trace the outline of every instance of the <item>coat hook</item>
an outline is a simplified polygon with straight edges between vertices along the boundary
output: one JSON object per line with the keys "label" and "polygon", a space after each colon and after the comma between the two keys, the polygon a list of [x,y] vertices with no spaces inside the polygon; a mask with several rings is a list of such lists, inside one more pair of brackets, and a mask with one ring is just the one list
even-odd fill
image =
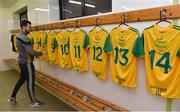
{"label": "coat hook", "polygon": [[123,25],[126,21],[127,19],[127,16],[124,14],[121,15],[122,21]]}
{"label": "coat hook", "polygon": [[98,26],[101,20],[100,18],[96,18],[96,26]]}
{"label": "coat hook", "polygon": [[66,24],[63,22],[62,21],[62,25],[63,27],[61,28],[65,29],[66,28]]}
{"label": "coat hook", "polygon": [[[166,19],[166,13],[167,13],[166,9],[161,9],[160,12],[160,20],[167,20]],[[164,15],[164,19],[163,18]]]}
{"label": "coat hook", "polygon": [[80,21],[78,20],[76,20],[76,27],[77,29],[80,25]]}

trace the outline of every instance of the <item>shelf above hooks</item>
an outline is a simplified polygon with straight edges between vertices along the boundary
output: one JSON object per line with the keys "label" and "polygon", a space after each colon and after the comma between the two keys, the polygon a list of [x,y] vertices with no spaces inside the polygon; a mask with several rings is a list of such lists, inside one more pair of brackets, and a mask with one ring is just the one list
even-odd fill
{"label": "shelf above hooks", "polygon": [[[98,24],[101,25],[116,24],[122,22],[122,21],[120,18],[123,16],[121,15],[126,15],[127,19],[126,18],[126,23],[131,22],[136,22],[147,21],[158,20],[160,19],[160,15],[159,14],[162,9],[165,10],[166,10],[166,17],[167,19],[171,19],[180,18],[180,4],[176,5],[174,5],[158,7],[145,9],[129,11],[125,12],[119,12],[105,13],[101,15],[96,15],[83,17],[70,19],[58,21],[59,22],[45,24],[33,26],[33,31],[49,30],[56,29],[60,29],[64,28],[64,23],[66,26],[66,28],[71,28],[76,26],[76,21],[79,21],[79,25],[82,27],[87,26],[92,26],[96,24],[96,22],[97,18],[101,20],[102,21]],[[13,29],[9,31],[12,33],[16,33],[20,31],[20,29]]]}

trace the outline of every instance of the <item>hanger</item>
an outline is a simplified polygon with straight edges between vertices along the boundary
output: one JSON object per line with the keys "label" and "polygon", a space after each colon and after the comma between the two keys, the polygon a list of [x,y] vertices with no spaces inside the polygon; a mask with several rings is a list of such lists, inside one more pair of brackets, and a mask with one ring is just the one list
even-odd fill
{"label": "hanger", "polygon": [[[166,16],[166,11],[167,13],[166,9],[161,9],[160,12],[160,21],[159,21],[155,24],[159,24],[161,22],[166,22],[170,24],[171,24],[171,22],[166,20],[167,19]],[[164,15],[164,19],[163,17]]]}
{"label": "hanger", "polygon": [[96,18],[96,23],[94,28],[95,30],[98,26],[100,29],[103,29],[99,24],[101,20],[102,19]]}
{"label": "hanger", "polygon": [[119,23],[119,27],[123,25],[126,25],[124,26],[129,27],[129,25],[125,23],[127,18],[128,17],[124,14],[121,15],[122,20],[120,24]]}
{"label": "hanger", "polygon": [[74,30],[75,30],[79,29],[80,31],[80,26],[79,28],[80,24],[80,21],[78,20],[75,21],[75,26]]}

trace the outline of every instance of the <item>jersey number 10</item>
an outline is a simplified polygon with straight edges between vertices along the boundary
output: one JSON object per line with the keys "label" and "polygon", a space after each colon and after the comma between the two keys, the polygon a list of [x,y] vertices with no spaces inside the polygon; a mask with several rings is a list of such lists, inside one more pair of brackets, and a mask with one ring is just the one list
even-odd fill
{"label": "jersey number 10", "polygon": [[67,48],[69,47],[68,44],[63,45],[62,43],[61,46],[62,55],[68,55],[68,52]]}

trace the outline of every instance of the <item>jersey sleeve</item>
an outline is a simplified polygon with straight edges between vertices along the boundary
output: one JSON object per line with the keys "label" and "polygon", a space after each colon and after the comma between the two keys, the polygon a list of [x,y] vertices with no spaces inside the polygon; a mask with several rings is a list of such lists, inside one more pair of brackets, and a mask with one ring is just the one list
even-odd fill
{"label": "jersey sleeve", "polygon": [[68,48],[70,48],[70,37],[68,37]]}
{"label": "jersey sleeve", "polygon": [[57,39],[55,38],[54,37],[53,44],[55,48],[59,45],[58,44]]}
{"label": "jersey sleeve", "polygon": [[89,41],[89,37],[86,33],[83,46],[84,50],[85,49],[89,48],[89,43],[90,45]]}
{"label": "jersey sleeve", "polygon": [[45,39],[45,43],[47,46],[48,38],[48,33],[46,31],[45,36],[46,34]]}
{"label": "jersey sleeve", "polygon": [[177,52],[176,56],[180,57],[180,47]]}
{"label": "jersey sleeve", "polygon": [[14,38],[15,40],[14,35],[15,37],[14,33],[12,36],[11,34],[11,38],[12,50],[14,53],[16,51],[15,47]]}
{"label": "jersey sleeve", "polygon": [[110,53],[112,50],[112,45],[110,41],[110,35],[108,33],[108,36],[107,36],[105,41],[104,48],[103,48],[105,53]]}
{"label": "jersey sleeve", "polygon": [[135,41],[134,44],[133,49],[132,47],[132,52],[135,57],[139,57],[144,55],[144,52],[143,43],[140,37],[138,36]]}

